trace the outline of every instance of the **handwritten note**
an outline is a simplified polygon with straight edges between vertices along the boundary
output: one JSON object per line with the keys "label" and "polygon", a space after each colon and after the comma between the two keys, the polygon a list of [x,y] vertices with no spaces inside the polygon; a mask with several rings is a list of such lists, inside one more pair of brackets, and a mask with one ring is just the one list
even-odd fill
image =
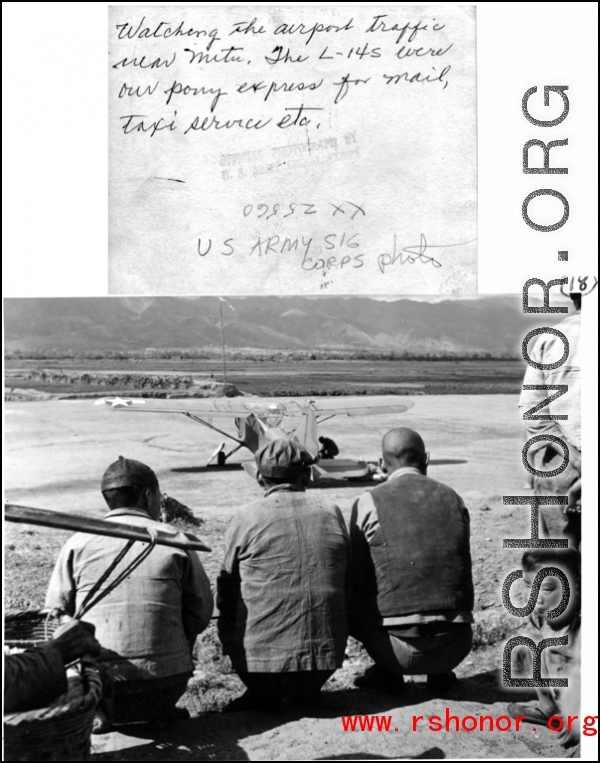
{"label": "handwritten note", "polygon": [[456,294],[476,291],[476,124],[475,11],[473,7],[346,6],[297,8],[290,6],[239,7],[110,7],[109,23],[110,260],[109,285],[110,293],[179,294]]}

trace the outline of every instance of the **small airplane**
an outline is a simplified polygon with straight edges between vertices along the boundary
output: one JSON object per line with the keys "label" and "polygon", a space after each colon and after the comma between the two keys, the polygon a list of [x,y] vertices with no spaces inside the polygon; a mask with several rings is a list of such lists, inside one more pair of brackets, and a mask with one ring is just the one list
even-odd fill
{"label": "small airplane", "polygon": [[[280,438],[293,440],[303,445],[317,462],[311,467],[313,482],[322,479],[362,479],[374,476],[378,469],[361,459],[331,458],[319,458],[318,426],[336,415],[355,416],[390,415],[403,413],[413,407],[414,403],[395,396],[370,397],[320,398],[316,399],[274,398],[252,398],[248,397],[159,401],[140,398],[103,398],[95,401],[95,405],[105,405],[114,410],[132,413],[161,413],[180,414],[234,441],[237,445],[227,453],[223,441],[207,462],[207,467],[216,459],[218,466],[224,466],[229,458],[242,447],[254,453],[267,442]],[[212,419],[233,418],[237,429],[237,437],[212,424]],[[255,462],[246,462],[242,465],[251,476],[256,477]]]}

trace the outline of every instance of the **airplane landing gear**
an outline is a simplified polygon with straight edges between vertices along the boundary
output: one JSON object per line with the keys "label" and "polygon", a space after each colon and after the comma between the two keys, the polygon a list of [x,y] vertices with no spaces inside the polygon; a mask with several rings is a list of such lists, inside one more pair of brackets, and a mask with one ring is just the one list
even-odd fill
{"label": "airplane landing gear", "polygon": [[223,467],[226,465],[227,459],[241,448],[244,444],[240,444],[229,452],[225,452],[225,442],[222,442],[217,449],[212,454],[207,462],[206,467],[210,466],[212,462],[216,459],[216,465],[219,467]]}

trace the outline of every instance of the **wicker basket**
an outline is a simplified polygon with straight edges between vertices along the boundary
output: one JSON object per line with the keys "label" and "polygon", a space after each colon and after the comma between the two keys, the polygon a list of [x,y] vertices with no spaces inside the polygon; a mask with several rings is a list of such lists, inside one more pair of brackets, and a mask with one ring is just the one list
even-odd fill
{"label": "wicker basket", "polygon": [[[90,759],[90,738],[96,708],[102,694],[102,685],[97,667],[93,661],[85,658],[80,661],[84,688],[84,695],[66,704],[50,708],[41,708],[24,712],[4,715],[4,741],[5,761],[82,761]],[[24,612],[8,612],[5,617],[5,645],[10,646],[30,647],[48,640],[64,618],[57,611],[43,610]]]}
{"label": "wicker basket", "polygon": [[56,629],[70,618],[57,609],[40,609],[38,610],[16,611],[7,611],[4,620],[4,634],[6,646],[26,648],[38,645],[52,638]]}

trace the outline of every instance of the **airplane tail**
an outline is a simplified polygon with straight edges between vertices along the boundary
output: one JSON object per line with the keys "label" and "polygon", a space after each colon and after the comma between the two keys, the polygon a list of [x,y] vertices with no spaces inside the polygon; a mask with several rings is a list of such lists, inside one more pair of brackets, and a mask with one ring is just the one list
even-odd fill
{"label": "airplane tail", "polygon": [[299,423],[294,433],[294,439],[304,446],[309,453],[315,458],[318,456],[319,446],[318,442],[316,417],[314,412],[310,407],[301,408],[301,414]]}

